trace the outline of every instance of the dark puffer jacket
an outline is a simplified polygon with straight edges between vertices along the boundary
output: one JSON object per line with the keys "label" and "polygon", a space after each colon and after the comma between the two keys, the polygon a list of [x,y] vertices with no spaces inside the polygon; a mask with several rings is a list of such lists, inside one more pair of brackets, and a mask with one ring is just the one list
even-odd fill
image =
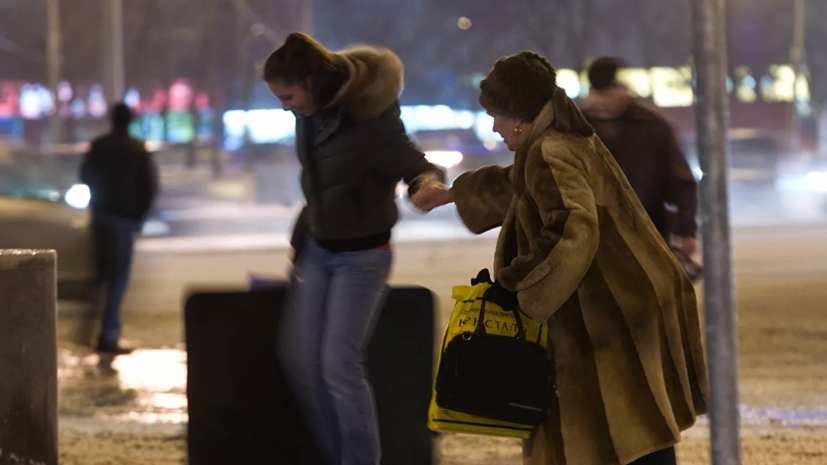
{"label": "dark puffer jacket", "polygon": [[429,175],[442,181],[442,175],[409,140],[400,117],[398,98],[403,86],[403,65],[397,56],[385,48],[358,47],[339,53],[342,61],[349,67],[350,77],[332,104],[319,115],[311,117],[298,116],[296,136],[297,153],[303,168],[301,181],[307,204],[294,233],[294,247],[300,250],[303,237],[309,236],[321,243],[355,241],[389,234],[398,219],[395,191],[398,181],[403,180],[410,184]]}

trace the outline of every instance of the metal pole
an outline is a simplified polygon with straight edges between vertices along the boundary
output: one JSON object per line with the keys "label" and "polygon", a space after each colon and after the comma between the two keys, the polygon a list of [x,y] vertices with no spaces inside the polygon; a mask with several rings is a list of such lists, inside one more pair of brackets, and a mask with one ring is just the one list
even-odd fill
{"label": "metal pole", "polygon": [[112,33],[113,55],[112,59],[113,65],[113,79],[114,101],[122,101],[126,96],[125,82],[124,34],[123,5],[123,0],[112,0]]}
{"label": "metal pole", "polygon": [[239,94],[241,109],[246,110],[249,108],[249,103],[252,91],[251,67],[251,63],[248,40],[250,28],[247,16],[249,6],[247,0],[237,0],[237,30],[239,69],[239,75],[241,78],[241,85]]}
{"label": "metal pole", "polygon": [[797,107],[798,99],[797,87],[798,81],[803,74],[806,21],[806,9],[805,0],[795,0],[794,7],[794,30],[793,45],[791,49],[791,65],[795,72],[795,77],[793,83],[793,100],[790,106],[789,121],[790,153],[794,155],[798,153],[800,146],[800,136],[801,122]]}
{"label": "metal pole", "polygon": [[302,22],[301,31],[308,35],[312,37],[314,30],[314,15],[313,0],[300,0],[302,7]]}
{"label": "metal pole", "polygon": [[62,63],[61,62],[61,35],[60,4],[60,0],[46,0],[47,6],[47,53],[48,79],[49,87],[54,97],[54,113],[50,119],[50,124],[53,144],[57,144],[61,143],[63,138],[61,117],[59,112],[60,106],[58,96],[58,89],[60,81]]}
{"label": "metal pole", "polygon": [[711,452],[713,465],[740,465],[740,423],[738,406],[737,321],[734,293],[733,259],[729,221],[727,185],[728,163],[728,144],[727,139],[729,112],[726,83],[727,67],[726,49],[725,0],[693,0],[693,22],[697,84],[697,114],[699,159],[704,176],[701,182],[701,196],[704,246],[706,337],[711,399],[710,404]]}
{"label": "metal pole", "polygon": [[207,45],[206,51],[207,55],[206,64],[206,86],[214,114],[212,121],[212,127],[213,135],[211,153],[213,172],[213,178],[220,178],[223,173],[223,166],[221,158],[221,147],[223,140],[223,125],[220,117],[223,113],[223,104],[219,98],[221,90],[218,55],[219,36],[218,31],[218,18],[219,0],[207,0],[206,21],[206,29],[205,33]]}
{"label": "metal pole", "polygon": [[103,0],[103,38],[102,42],[104,71],[103,69],[105,94],[110,103],[121,102],[125,96],[125,76],[123,6],[122,0]]}

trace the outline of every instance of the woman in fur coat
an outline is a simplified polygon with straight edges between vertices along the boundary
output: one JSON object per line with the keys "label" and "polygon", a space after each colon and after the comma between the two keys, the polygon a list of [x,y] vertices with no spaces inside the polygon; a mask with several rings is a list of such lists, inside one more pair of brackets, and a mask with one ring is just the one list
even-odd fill
{"label": "woman in fur coat", "polygon": [[550,325],[548,351],[555,370],[559,397],[554,397],[550,418],[524,444],[525,465],[581,465],[676,464],[674,448],[682,432],[694,424],[698,415],[707,413],[708,387],[700,323],[693,286],[647,215],[616,162],[563,89],[556,85],[556,72],[547,60],[532,52],[500,59],[481,85],[480,102],[495,119],[494,127],[515,154],[514,164],[507,167],[490,166],[460,176],[449,190],[443,186],[425,185],[411,199],[424,212],[453,201],[464,224],[475,234],[502,226],[495,255],[496,285],[514,294],[521,310],[533,319]]}

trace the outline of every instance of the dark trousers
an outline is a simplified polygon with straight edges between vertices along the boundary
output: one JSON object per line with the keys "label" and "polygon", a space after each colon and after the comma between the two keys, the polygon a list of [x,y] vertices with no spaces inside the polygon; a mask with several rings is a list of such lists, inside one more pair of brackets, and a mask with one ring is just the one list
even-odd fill
{"label": "dark trousers", "polygon": [[655,452],[639,459],[628,465],[677,465],[676,453],[674,447],[670,447],[670,448]]}
{"label": "dark trousers", "polygon": [[103,311],[102,329],[100,339],[102,343],[111,344],[117,344],[121,334],[121,308],[128,285],[133,255],[135,233],[137,226],[134,220],[98,214],[94,214],[92,224],[93,245],[95,257],[96,276],[95,285],[95,303],[97,308]]}

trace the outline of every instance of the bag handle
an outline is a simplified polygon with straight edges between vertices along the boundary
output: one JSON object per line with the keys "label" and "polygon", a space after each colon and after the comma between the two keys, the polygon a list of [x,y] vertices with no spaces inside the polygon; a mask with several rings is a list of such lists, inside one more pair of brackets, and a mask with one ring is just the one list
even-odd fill
{"label": "bag handle", "polygon": [[484,283],[493,285],[490,274],[489,270],[487,268],[482,270],[478,273],[477,277],[471,280],[471,285],[474,286]]}
{"label": "bag handle", "polygon": [[[518,309],[515,308],[510,310],[514,315],[518,329],[515,338],[519,340],[526,340],[526,332]],[[481,335],[486,334],[485,323],[484,319],[485,315],[486,300],[483,297],[477,327],[475,330],[474,334]]]}

